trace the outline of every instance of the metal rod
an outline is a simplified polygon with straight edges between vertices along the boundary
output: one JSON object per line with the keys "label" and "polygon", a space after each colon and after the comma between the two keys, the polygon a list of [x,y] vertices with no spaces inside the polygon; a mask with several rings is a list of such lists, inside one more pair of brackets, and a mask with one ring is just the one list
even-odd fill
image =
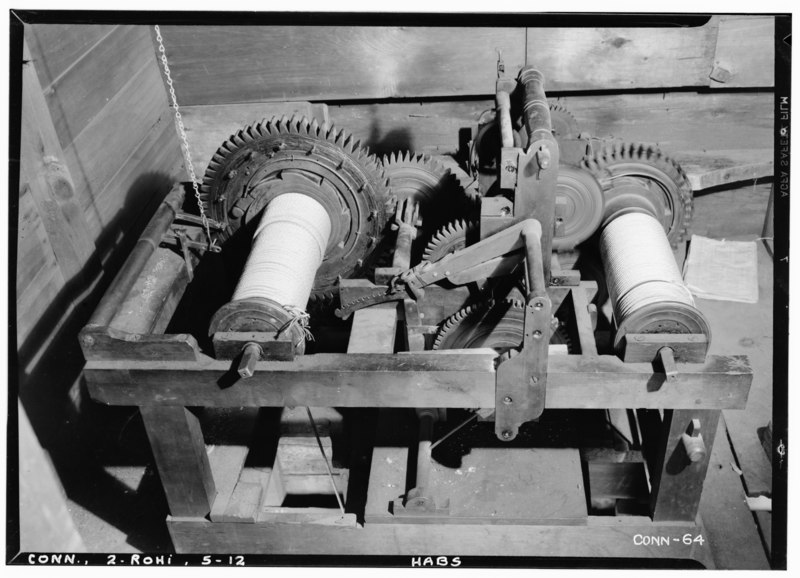
{"label": "metal rod", "polygon": [[306,406],[306,411],[320,450],[322,454],[326,469],[341,512],[343,517],[345,514],[345,509],[342,501],[340,497],[334,480],[332,471],[319,435],[310,407]]}
{"label": "metal rod", "polygon": [[522,235],[525,241],[526,253],[526,269],[528,284],[528,291],[530,296],[543,296],[547,294],[547,288],[545,282],[541,242],[541,228],[525,227],[522,231]]}
{"label": "metal rod", "polygon": [[470,422],[478,417],[478,413],[474,413],[460,424],[446,434],[441,438],[435,442],[430,446],[430,451],[432,452],[434,448],[443,442],[462,428]]}
{"label": "metal rod", "polygon": [[140,237],[131,253],[105,293],[93,314],[87,325],[100,327],[109,325],[119,307],[140,275],[150,257],[162,241],[163,236],[169,228],[182,204],[184,199],[184,191],[182,185],[176,184],[159,206]]}

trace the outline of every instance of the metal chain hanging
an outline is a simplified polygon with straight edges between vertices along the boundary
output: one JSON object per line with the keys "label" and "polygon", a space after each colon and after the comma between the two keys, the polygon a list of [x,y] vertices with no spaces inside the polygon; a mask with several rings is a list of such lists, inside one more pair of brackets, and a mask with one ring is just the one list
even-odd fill
{"label": "metal chain hanging", "polygon": [[175,113],[175,122],[177,131],[182,143],[186,167],[190,177],[197,202],[202,222],[208,241],[209,249],[216,249],[215,240],[211,235],[209,222],[205,212],[205,206],[199,188],[199,183],[194,170],[189,144],[176,96],[165,50],[159,26],[155,24],[154,29],[166,80]]}

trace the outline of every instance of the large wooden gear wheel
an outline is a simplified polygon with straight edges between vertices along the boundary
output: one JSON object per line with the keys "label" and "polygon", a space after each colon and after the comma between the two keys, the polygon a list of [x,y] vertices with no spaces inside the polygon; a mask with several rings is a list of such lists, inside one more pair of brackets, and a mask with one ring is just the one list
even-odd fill
{"label": "large wooden gear wheel", "polygon": [[387,179],[379,162],[351,136],[343,131],[322,127],[314,120],[284,117],[260,122],[242,129],[223,143],[211,160],[204,176],[201,192],[210,217],[225,225],[219,239],[223,242],[248,223],[255,222],[263,209],[273,198],[284,193],[297,192],[311,196],[324,206],[330,218],[332,229],[324,260],[317,273],[311,295],[312,300],[331,299],[335,294],[338,277],[355,277],[365,271],[367,256],[376,248],[384,230],[391,203]]}
{"label": "large wooden gear wheel", "polygon": [[602,187],[605,204],[603,222],[608,223],[621,214],[634,211],[647,212],[661,222],[667,234],[668,239],[673,246],[685,238],[688,233],[692,216],[693,193],[687,177],[679,165],[655,147],[642,144],[615,142],[606,145],[584,160],[583,166],[595,176]]}

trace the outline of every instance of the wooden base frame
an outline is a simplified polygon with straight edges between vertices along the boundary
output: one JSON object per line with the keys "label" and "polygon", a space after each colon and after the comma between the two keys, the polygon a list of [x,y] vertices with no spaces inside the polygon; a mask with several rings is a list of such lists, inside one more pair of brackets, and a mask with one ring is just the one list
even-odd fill
{"label": "wooden base frame", "polygon": [[[275,470],[243,467],[247,453],[244,445],[208,453],[196,408],[336,407],[397,408],[494,408],[497,382],[493,351],[421,352],[394,353],[396,326],[408,312],[410,303],[388,304],[355,313],[347,354],[314,354],[287,361],[259,361],[251,378],[240,380],[230,362],[203,355],[192,335],[136,334],[114,316],[131,280],[152,272],[147,270],[150,254],[169,250],[140,242],[80,338],[87,361],[85,373],[92,398],[102,403],[140,407],[171,514],[167,522],[177,552],[325,555],[398,555],[662,558],[692,560],[711,568],[711,558],[697,511],[721,408],[744,408],[753,374],[745,357],[709,357],[705,364],[680,364],[677,379],[668,381],[648,363],[625,363],[613,356],[597,354],[586,296],[597,288],[585,284],[553,290],[554,309],[571,292],[581,354],[549,356],[546,409],[636,409],[653,419],[642,420],[643,446],[651,481],[649,516],[588,516],[565,523],[540,519],[534,524],[440,523],[385,523],[357,526],[354,515],[277,507],[278,487],[271,481]],[[168,300],[171,306],[157,310],[143,302],[141,311],[153,317],[153,326],[163,328],[186,287],[186,275],[176,275]],[[174,218],[174,207],[163,205],[147,232],[158,239]]]}
{"label": "wooden base frame", "polygon": [[599,558],[652,559],[656,558],[695,561],[706,568],[715,567],[700,518],[691,522],[669,523],[655,523],[648,517],[621,517],[589,516],[584,525],[498,525],[374,524],[362,527],[335,527],[323,525],[276,523],[257,524],[212,523],[205,519],[168,517],[167,525],[177,553],[221,553],[264,554],[308,556],[325,555],[358,556],[463,556]]}

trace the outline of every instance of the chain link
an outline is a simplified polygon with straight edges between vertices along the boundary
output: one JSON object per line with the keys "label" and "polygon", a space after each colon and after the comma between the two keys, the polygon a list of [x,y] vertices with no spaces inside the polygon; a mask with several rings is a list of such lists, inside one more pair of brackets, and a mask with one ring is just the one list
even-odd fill
{"label": "chain link", "polygon": [[206,234],[208,240],[209,248],[215,247],[216,240],[212,239],[209,222],[205,212],[205,205],[199,189],[199,183],[194,168],[187,136],[177,100],[169,67],[164,45],[159,26],[155,24],[154,28],[160,54],[160,59],[162,63],[172,103],[175,113],[175,119],[176,129],[181,140],[185,163],[188,173],[190,177],[199,209],[200,215]]}

